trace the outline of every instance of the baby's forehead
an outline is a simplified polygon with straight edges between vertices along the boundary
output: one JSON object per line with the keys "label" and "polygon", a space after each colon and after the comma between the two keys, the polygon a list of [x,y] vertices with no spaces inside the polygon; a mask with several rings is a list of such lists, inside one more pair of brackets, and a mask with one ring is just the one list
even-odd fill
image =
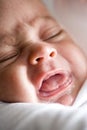
{"label": "baby's forehead", "polygon": [[[34,26],[35,24],[35,27],[40,28],[40,26],[44,25],[45,29],[47,25],[48,26],[52,26],[55,22],[56,23],[55,19],[52,18],[49,13],[45,7],[40,1],[41,0],[18,0],[12,1],[14,0],[8,0],[8,2],[4,0],[3,0],[4,2],[3,11],[0,12],[0,31],[1,29],[0,34],[0,36],[2,40],[0,41],[4,41],[4,44],[7,39],[7,42],[10,38],[10,41],[14,40],[13,37],[15,37],[15,33],[17,36],[17,31],[22,31],[25,24],[29,25],[28,26],[28,28],[33,25]],[[3,40],[4,39],[6,40]]]}
{"label": "baby's forehead", "polygon": [[14,27],[12,31],[8,30],[2,30],[0,29],[1,30],[0,33],[0,47],[2,43],[2,45],[10,44],[8,45],[14,45],[18,43],[16,42],[20,39],[20,35],[21,36],[24,36],[22,37],[21,38],[24,38],[26,36],[26,32],[32,33],[31,30],[32,30],[31,28],[35,29],[34,30],[34,31],[38,31],[40,33],[41,31],[41,33],[45,31],[55,27],[58,26],[59,26],[60,29],[60,27],[53,17],[49,16],[38,16],[33,19],[29,21],[25,21],[24,23],[24,21],[20,23],[19,21],[15,27]]}
{"label": "baby's forehead", "polygon": [[45,7],[40,1],[41,0],[31,0],[33,1],[29,0],[18,0],[12,1],[14,0],[8,0],[8,2],[4,0],[0,0],[3,1],[5,2],[3,2],[2,3],[4,3],[2,7],[2,4],[0,6],[0,29],[4,27],[6,30],[6,27],[8,31],[9,28],[13,28],[15,26],[16,22],[20,21],[20,22],[28,20],[30,21],[31,20],[38,16],[45,16],[49,14]]}
{"label": "baby's forehead", "polygon": [[29,15],[30,19],[32,16],[33,15],[45,15],[43,14],[48,13],[48,11],[44,5],[40,0],[31,0],[33,1],[29,0],[14,0],[16,1],[12,0],[6,0],[8,1],[4,0],[0,0],[0,11],[1,19],[3,16],[8,17],[6,16],[11,17],[11,16],[17,18],[17,15],[19,17],[23,16],[26,17],[24,16]]}

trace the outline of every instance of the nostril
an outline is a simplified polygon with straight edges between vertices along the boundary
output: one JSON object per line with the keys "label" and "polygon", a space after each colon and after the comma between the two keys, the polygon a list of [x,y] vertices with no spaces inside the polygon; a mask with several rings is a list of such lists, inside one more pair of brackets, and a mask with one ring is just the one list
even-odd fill
{"label": "nostril", "polygon": [[[47,58],[47,54],[46,56],[44,55],[45,56],[36,58],[36,62],[41,62],[42,60]],[[56,55],[55,52],[56,51],[52,51],[49,55],[50,57],[54,57]]]}
{"label": "nostril", "polygon": [[41,62],[46,61],[50,59],[55,57],[57,53],[56,49],[52,48],[44,47],[46,48],[40,48],[38,52],[38,48],[37,50],[35,49],[31,54],[29,57],[30,64],[35,65],[39,63],[43,63]]}
{"label": "nostril", "polygon": [[50,57],[54,57],[55,56],[55,52],[51,52],[50,55]]}
{"label": "nostril", "polygon": [[43,57],[40,57],[36,59],[37,62],[41,62],[43,59]]}

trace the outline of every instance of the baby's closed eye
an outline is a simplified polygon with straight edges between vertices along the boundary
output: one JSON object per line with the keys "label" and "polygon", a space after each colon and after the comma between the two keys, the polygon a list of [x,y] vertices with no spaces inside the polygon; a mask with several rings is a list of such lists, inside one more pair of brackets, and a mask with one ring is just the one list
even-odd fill
{"label": "baby's closed eye", "polygon": [[19,57],[19,53],[18,49],[14,48],[16,47],[8,46],[9,47],[4,46],[4,48],[0,48],[0,71],[2,71],[8,66],[15,62],[18,58]]}
{"label": "baby's closed eye", "polygon": [[0,63],[2,63],[15,58],[16,56],[17,58],[18,52],[16,51],[13,51],[9,52],[0,54]]}

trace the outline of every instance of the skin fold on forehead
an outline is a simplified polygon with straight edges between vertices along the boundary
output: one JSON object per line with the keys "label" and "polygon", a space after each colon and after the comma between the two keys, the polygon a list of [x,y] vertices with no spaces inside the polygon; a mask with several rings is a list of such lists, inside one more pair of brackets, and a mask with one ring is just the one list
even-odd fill
{"label": "skin fold on forehead", "polygon": [[[44,19],[45,17],[51,17],[49,18],[48,19],[52,18],[50,19],[53,20],[53,19],[50,15],[47,9],[46,10],[46,6],[44,6],[43,2],[39,0],[24,0],[26,1],[22,0],[18,0],[20,1],[14,0],[16,1],[10,0],[6,1],[4,0],[0,0],[0,42],[4,36],[8,36],[7,37],[5,41],[8,40],[9,35],[13,34],[12,35],[13,38],[14,36],[14,34],[13,33],[17,31],[15,30],[19,28],[23,25],[25,24],[23,23],[28,23],[28,25],[33,21],[35,21],[35,19],[39,18],[39,17]],[[12,37],[11,39],[13,39]]]}
{"label": "skin fold on forehead", "polygon": [[20,22],[32,20],[34,18],[38,16],[44,16],[49,15],[49,12],[48,11],[42,2],[43,1],[37,0],[14,0],[16,1],[10,0],[6,1],[4,0],[0,0],[0,27],[1,33],[3,29],[4,31],[4,29],[8,31],[10,29],[8,28],[13,28],[18,21]]}

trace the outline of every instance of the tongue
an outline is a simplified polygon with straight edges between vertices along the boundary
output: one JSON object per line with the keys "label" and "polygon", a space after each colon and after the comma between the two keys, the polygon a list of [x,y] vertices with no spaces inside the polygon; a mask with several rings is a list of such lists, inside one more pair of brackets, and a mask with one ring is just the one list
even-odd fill
{"label": "tongue", "polygon": [[53,76],[52,76],[48,79],[44,81],[43,81],[41,89],[41,91],[43,91],[47,92],[52,91],[58,88],[59,88],[59,86],[63,83],[64,79],[64,75],[62,74],[57,74]]}

